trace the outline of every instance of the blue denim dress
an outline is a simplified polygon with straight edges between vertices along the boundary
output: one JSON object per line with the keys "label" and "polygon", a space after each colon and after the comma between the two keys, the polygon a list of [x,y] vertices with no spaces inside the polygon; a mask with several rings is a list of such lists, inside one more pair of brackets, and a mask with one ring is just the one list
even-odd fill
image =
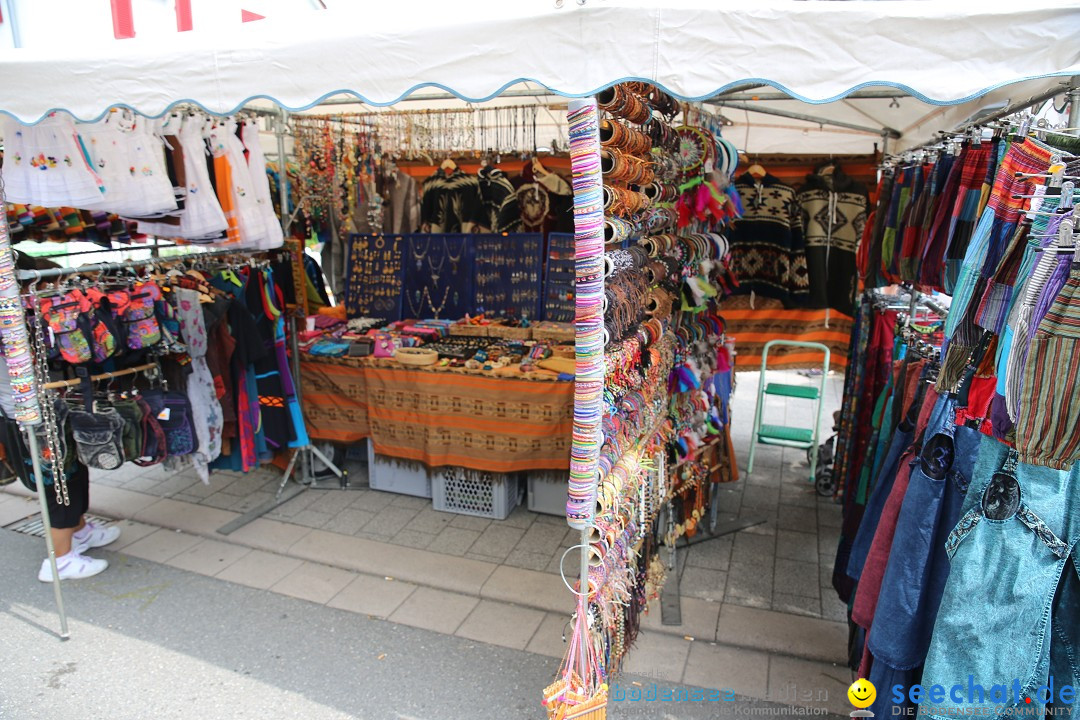
{"label": "blue denim dress", "polygon": [[[1051,672],[1059,674],[1054,679],[1055,690],[1077,677],[1077,639],[1080,611],[1074,561],[1069,560],[1080,537],[1080,470],[1065,471],[1019,463],[1015,452],[992,438],[982,437],[974,479],[964,503],[963,514],[945,543],[951,567],[922,678],[924,686],[941,685],[947,689],[944,703],[921,703],[920,714],[945,720],[960,713],[986,712],[980,717],[1001,717],[1022,706],[1025,713],[1041,711],[1046,705],[1036,691],[1047,683]],[[961,685],[961,703],[950,697],[949,688]],[[981,686],[983,693],[975,691],[969,699],[969,684]],[[1019,682],[1021,698],[1014,696],[1014,680]]]}

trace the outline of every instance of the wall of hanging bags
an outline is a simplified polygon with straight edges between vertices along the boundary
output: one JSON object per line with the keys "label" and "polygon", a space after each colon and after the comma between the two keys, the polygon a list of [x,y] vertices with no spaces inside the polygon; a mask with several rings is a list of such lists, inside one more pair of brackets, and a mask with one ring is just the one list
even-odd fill
{"label": "wall of hanging bags", "polygon": [[[173,469],[189,463],[205,482],[212,467],[249,472],[270,459],[276,450],[305,445],[307,438],[285,349],[284,307],[295,302],[290,258],[275,260],[214,261],[205,257],[139,262],[139,266],[155,265],[159,272],[134,276],[126,273],[124,263],[95,276],[92,287],[68,270],[45,287],[37,281],[24,288],[23,300],[29,315],[36,379],[43,391],[44,421],[36,430],[50,453],[46,476],[62,498],[64,479],[75,461],[92,468],[112,471],[127,461],[146,466],[164,462]],[[55,377],[75,374],[76,380],[53,382]]]}
{"label": "wall of hanging bags", "polygon": [[[855,629],[851,664],[876,684],[965,685],[973,671],[1008,688],[1003,697],[922,702],[918,712],[940,719],[962,712],[1056,712],[1073,705],[1054,693],[1038,693],[1040,685],[1075,686],[1080,679],[1068,658],[1080,644],[1077,616],[1080,587],[1076,553],[1080,532],[1080,479],[1076,465],[1078,394],[1074,366],[1080,353],[1074,328],[1080,309],[1075,202],[1080,139],[1063,135],[1029,136],[1025,123],[1013,123],[1013,130],[951,142],[934,153],[918,152],[883,170],[877,205],[859,248],[860,271],[870,287],[903,280],[926,292],[947,291],[953,299],[943,323],[897,322],[896,309],[880,310],[881,299],[868,294],[857,315],[836,465],[844,504],[844,523],[833,584],[850,605]],[[925,358],[909,328],[938,337],[940,363]],[[909,697],[897,704],[891,696],[878,699],[870,710],[893,715],[913,705]]]}

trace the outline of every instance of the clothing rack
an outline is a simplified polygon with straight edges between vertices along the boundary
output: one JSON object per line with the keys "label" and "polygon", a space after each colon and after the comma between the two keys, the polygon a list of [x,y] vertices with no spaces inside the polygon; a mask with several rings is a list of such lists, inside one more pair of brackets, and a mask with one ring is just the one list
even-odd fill
{"label": "clothing rack", "polygon": [[227,248],[167,257],[156,257],[139,260],[133,260],[103,263],[95,263],[69,268],[56,268],[16,270],[16,278],[20,281],[38,282],[47,279],[61,278],[73,275],[91,273],[105,273],[173,262],[181,262],[190,260],[241,254],[245,252],[251,253],[257,251],[238,248]]}
{"label": "clothing rack", "polygon": [[[148,363],[120,370],[93,375],[88,378],[89,382],[95,382],[138,373],[157,368],[159,366],[155,363]],[[85,380],[82,378],[76,378],[67,380],[57,381],[44,384],[42,390],[50,390],[76,386],[81,384]]]}

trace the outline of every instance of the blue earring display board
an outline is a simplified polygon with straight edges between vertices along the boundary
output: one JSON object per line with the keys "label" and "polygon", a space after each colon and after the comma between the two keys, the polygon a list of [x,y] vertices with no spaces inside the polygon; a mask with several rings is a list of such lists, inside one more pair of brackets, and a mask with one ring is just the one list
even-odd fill
{"label": "blue earring display board", "polygon": [[540,320],[542,307],[543,235],[539,233],[481,235],[472,235],[475,266],[475,312],[483,311],[487,316],[526,317],[533,321]]}
{"label": "blue earring display board", "polygon": [[407,236],[372,234],[350,234],[348,238],[349,270],[346,276],[345,301],[347,316],[376,318],[391,321],[401,320],[402,313],[403,263],[407,246]]}
{"label": "blue earring display board", "polygon": [[575,248],[574,233],[549,233],[544,288],[544,320],[556,322],[573,322],[575,317]]}
{"label": "blue earring display board", "polygon": [[473,311],[474,285],[474,263],[472,249],[472,236],[461,234],[414,234],[405,236],[400,256],[404,266],[401,308],[405,317],[415,319],[458,319]]}

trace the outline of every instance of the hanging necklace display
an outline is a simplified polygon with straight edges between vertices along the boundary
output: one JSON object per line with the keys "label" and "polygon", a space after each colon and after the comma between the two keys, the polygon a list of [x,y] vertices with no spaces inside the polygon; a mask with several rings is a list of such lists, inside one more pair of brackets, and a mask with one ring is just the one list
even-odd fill
{"label": "hanging necklace display", "polygon": [[44,321],[40,309],[39,298],[35,287],[30,290],[30,303],[34,314],[33,321],[34,327],[32,345],[36,384],[42,394],[40,405],[42,424],[35,428],[31,428],[28,432],[38,432],[39,428],[44,430],[45,442],[43,446],[48,453],[46,460],[50,463],[53,483],[57,503],[64,506],[69,506],[70,502],[63,464],[64,453],[61,446],[60,429],[55,406],[55,393],[42,389],[49,380],[49,374],[47,362],[47,349],[44,339],[42,327]]}
{"label": "hanging necklace display", "polygon": [[424,289],[424,295],[427,299],[427,301],[433,312],[433,317],[438,320],[447,303],[450,288],[448,284],[444,289],[442,300],[438,306],[435,306],[433,298],[427,288]]}
{"label": "hanging necklace display", "polygon": [[418,271],[421,270],[425,259],[430,248],[431,240],[428,239],[423,251],[418,253],[416,249],[416,242],[414,238],[410,245],[410,250],[416,262],[416,267]]}
{"label": "hanging necklace display", "polygon": [[[430,253],[427,257],[427,260],[431,277],[431,285],[433,286],[437,285],[444,265],[446,260],[447,255],[445,253],[440,256],[439,262],[437,268],[435,265]],[[444,248],[445,246],[445,239],[444,241]]]}
{"label": "hanging necklace display", "polygon": [[444,260],[449,259],[451,263],[453,275],[458,276],[458,271],[459,263],[463,257],[466,245],[466,241],[463,237],[456,257],[451,253],[448,240],[444,235],[443,239],[444,255]]}

